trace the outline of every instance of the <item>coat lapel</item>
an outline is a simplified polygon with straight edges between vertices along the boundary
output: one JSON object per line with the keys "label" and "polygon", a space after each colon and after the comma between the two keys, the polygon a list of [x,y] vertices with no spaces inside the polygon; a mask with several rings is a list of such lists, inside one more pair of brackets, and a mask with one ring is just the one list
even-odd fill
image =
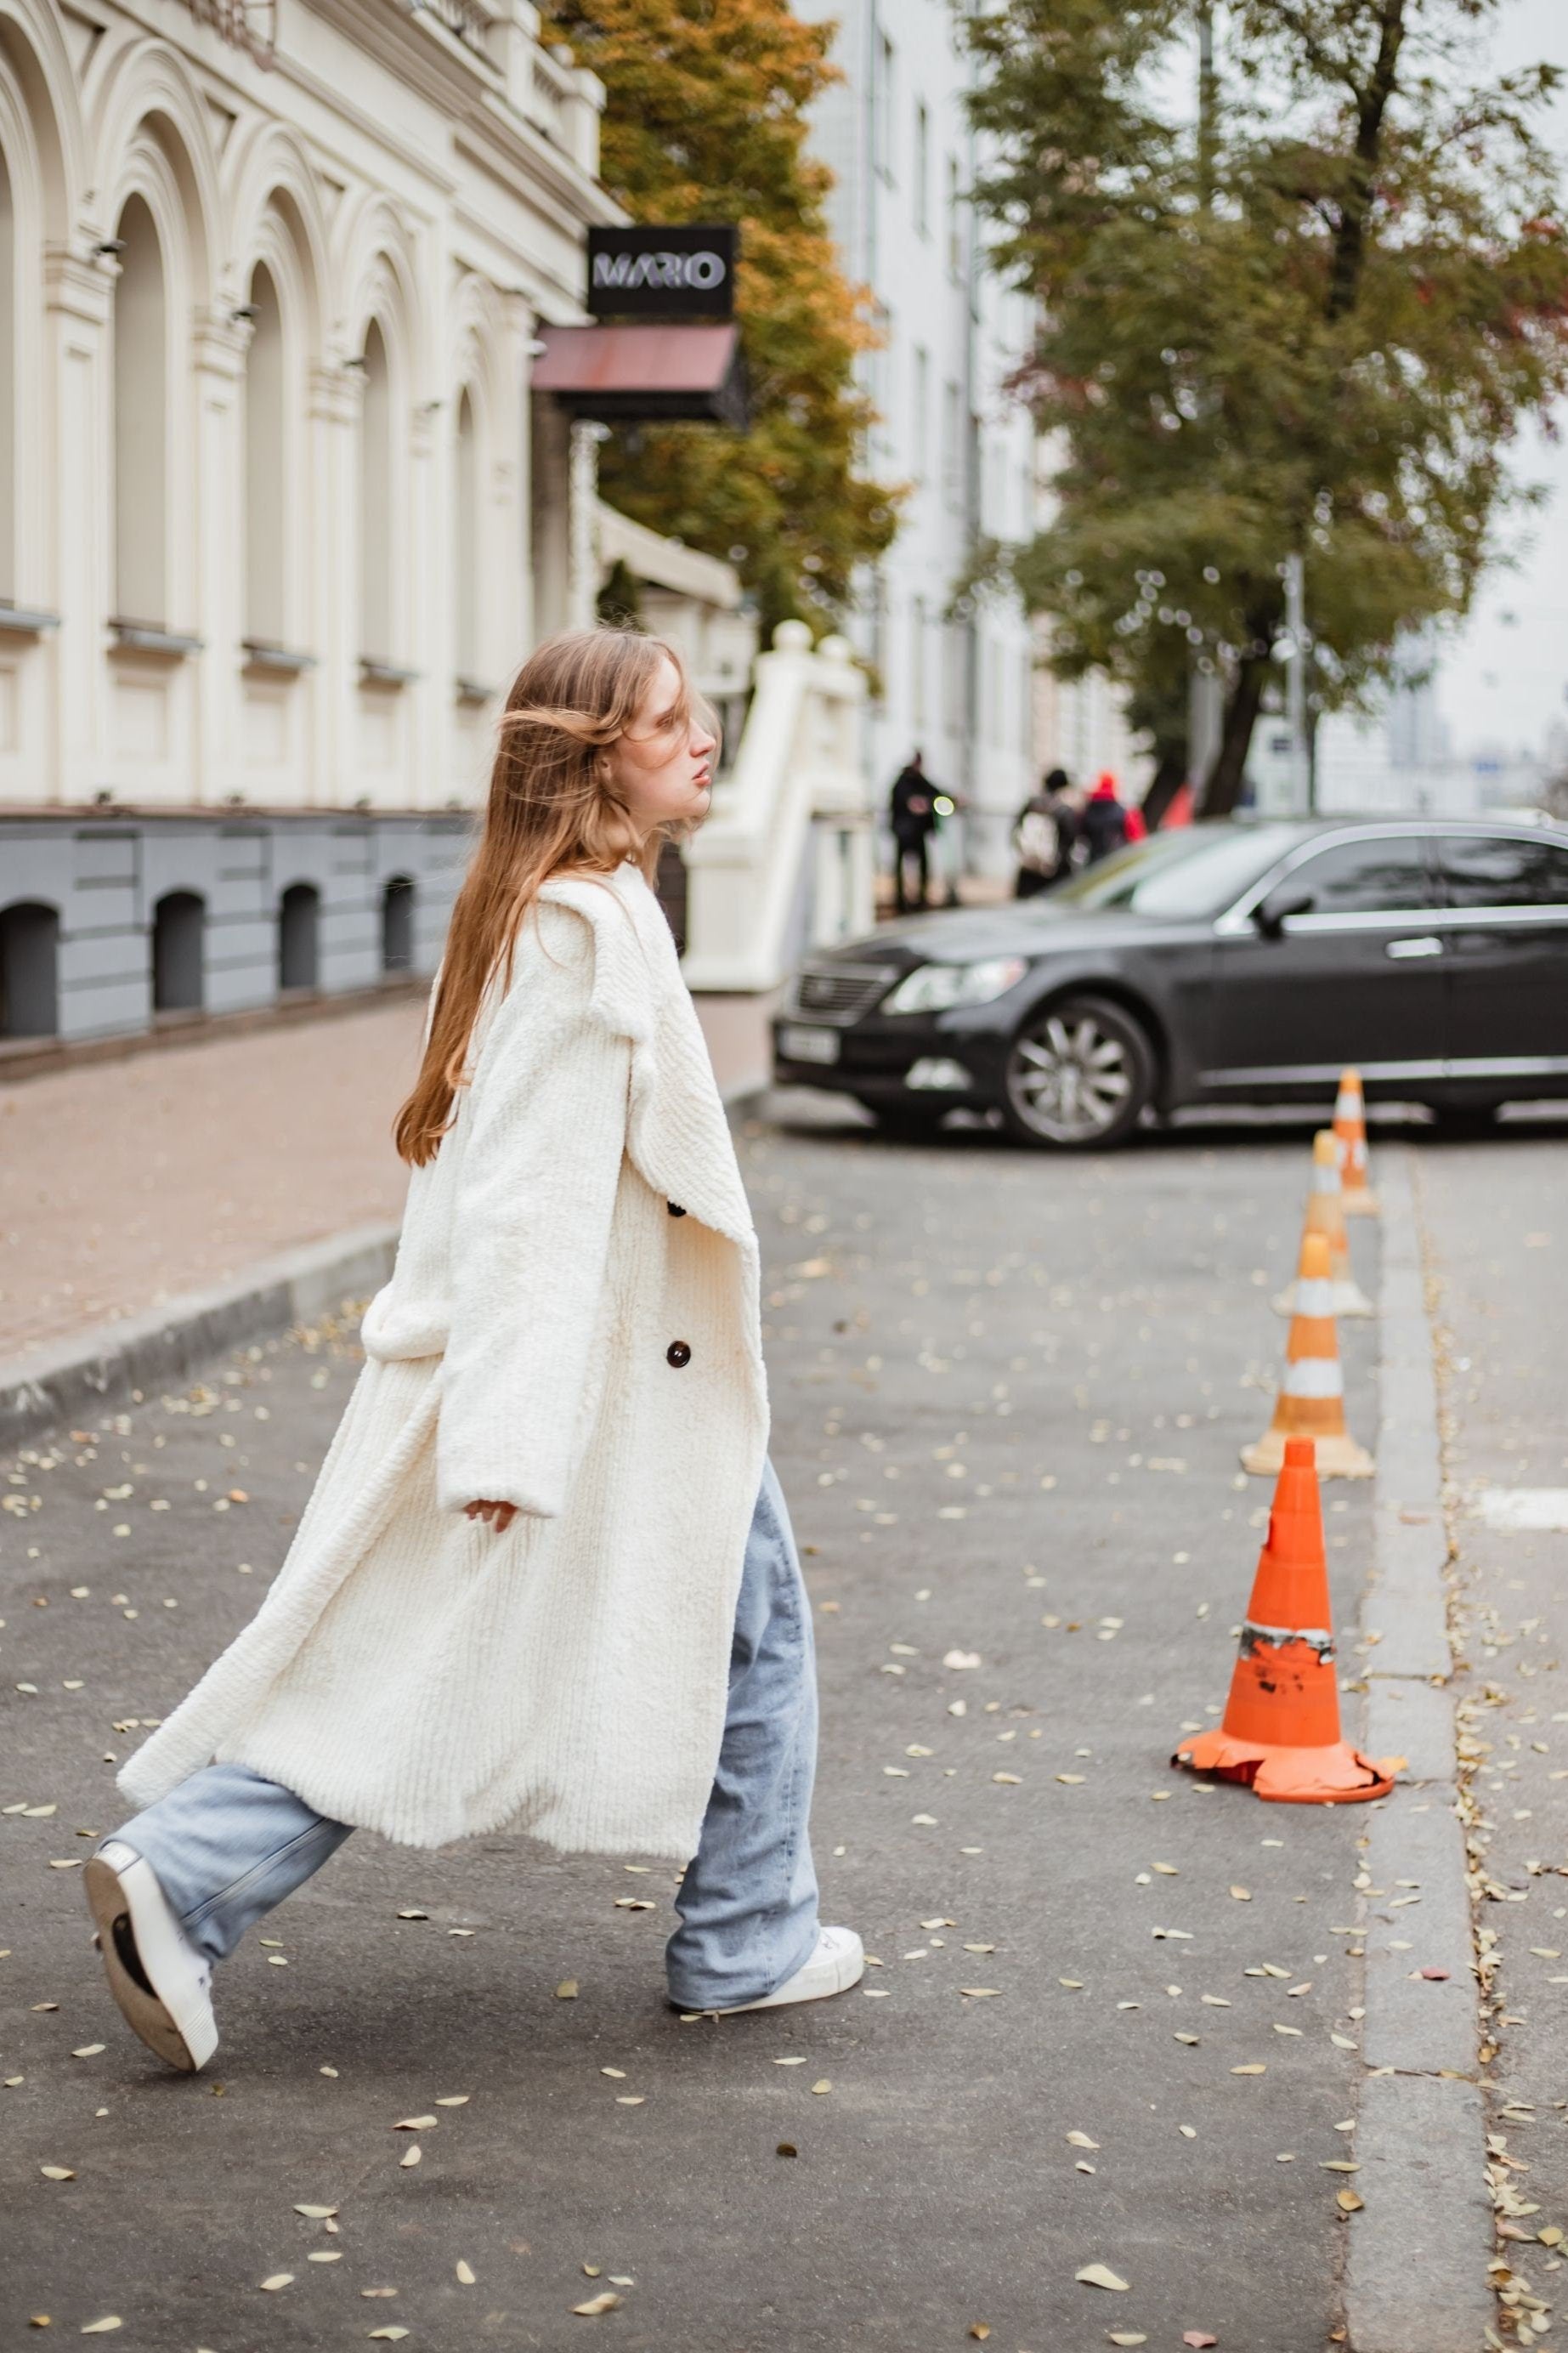
{"label": "coat lapel", "polygon": [[595,1015],[634,1042],[627,1149],[648,1186],[751,1253],[756,1249],[753,1225],[703,1033],[679,968],[675,944],[657,899],[637,870],[627,864],[602,881],[562,877],[543,884],[540,896],[571,906],[593,924],[595,937]]}

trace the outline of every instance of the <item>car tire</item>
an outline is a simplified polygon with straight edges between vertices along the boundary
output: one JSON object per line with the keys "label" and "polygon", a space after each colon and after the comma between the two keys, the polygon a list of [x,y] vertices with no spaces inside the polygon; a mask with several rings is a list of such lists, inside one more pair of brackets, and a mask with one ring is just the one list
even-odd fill
{"label": "car tire", "polygon": [[1121,1143],[1133,1130],[1153,1094],[1157,1072],[1155,1051],[1148,1032],[1135,1016],[1112,1000],[1087,993],[1049,1001],[1026,1018],[1014,1039],[1005,1071],[1001,1109],[1005,1128],[1014,1140],[1042,1148],[1078,1150],[1103,1148]]}

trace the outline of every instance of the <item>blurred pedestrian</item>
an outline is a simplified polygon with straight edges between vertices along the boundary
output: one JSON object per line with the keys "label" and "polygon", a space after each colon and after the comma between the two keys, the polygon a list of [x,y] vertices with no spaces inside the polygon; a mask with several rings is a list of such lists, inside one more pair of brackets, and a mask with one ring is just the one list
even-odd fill
{"label": "blurred pedestrian", "polygon": [[1069,779],[1065,770],[1058,766],[1047,773],[1039,788],[1024,805],[1014,828],[1013,845],[1017,864],[1014,896],[1024,900],[1043,892],[1070,872],[1073,849],[1079,833],[1079,816],[1071,797]]}
{"label": "blurred pedestrian", "polygon": [[889,820],[894,841],[895,904],[899,913],[910,912],[909,867],[914,865],[919,893],[913,903],[921,911],[927,906],[930,881],[928,843],[937,826],[934,788],[925,775],[922,753],[917,748],[893,783],[889,797]]}
{"label": "blurred pedestrian", "polygon": [[1084,807],[1081,819],[1081,834],[1086,851],[1085,863],[1094,864],[1126,845],[1131,839],[1142,839],[1146,830],[1139,812],[1135,836],[1131,820],[1131,813],[1118,797],[1115,776],[1110,772],[1103,772],[1098,781]]}
{"label": "blurred pedestrian", "polygon": [[567,1852],[668,1857],[687,1863],[665,1959],[669,1996],[682,2010],[728,2011],[806,2001],[847,1989],[865,1967],[857,1936],[820,1926],[807,1830],[817,1722],[810,1615],[783,1495],[769,1462],[755,1233],[702,1035],[650,881],[661,839],[698,823],[710,805],[715,738],[673,651],[650,637],[606,629],[563,634],[531,654],[508,694],[483,831],[453,913],[416,1082],[395,1128],[413,1176],[395,1271],[363,1319],[364,1364],[282,1568],[257,1616],[120,1771],[120,1786],[142,1810],[95,1851],[83,1875],[111,1992],[132,2029],[170,2064],[195,2072],[216,2049],[210,1974],[252,1925],[323,1863],[356,1826],[418,1849],[515,1831]]}

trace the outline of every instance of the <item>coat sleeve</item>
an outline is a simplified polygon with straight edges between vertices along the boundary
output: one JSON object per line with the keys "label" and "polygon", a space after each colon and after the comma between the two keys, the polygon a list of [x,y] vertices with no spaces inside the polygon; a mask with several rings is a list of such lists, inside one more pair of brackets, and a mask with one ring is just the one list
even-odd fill
{"label": "coat sleeve", "polygon": [[452,1513],[477,1500],[506,1501],[536,1516],[557,1517],[564,1507],[578,1455],[607,1269],[611,1224],[626,1140],[631,1044],[592,1013],[593,934],[587,923],[563,910],[542,909],[539,933],[520,953],[520,970],[479,1053],[453,1213],[451,1313],[437,1436],[437,1504]]}

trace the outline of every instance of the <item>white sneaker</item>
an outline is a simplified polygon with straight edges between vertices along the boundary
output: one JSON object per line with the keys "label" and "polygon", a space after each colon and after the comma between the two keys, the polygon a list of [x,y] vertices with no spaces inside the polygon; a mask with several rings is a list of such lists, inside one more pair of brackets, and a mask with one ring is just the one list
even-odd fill
{"label": "white sneaker", "polygon": [[768,1995],[748,2003],[736,2005],[719,2013],[722,2015],[805,2002],[836,1995],[855,1986],[865,1973],[864,1944],[857,1933],[845,1927],[828,1926],[820,1928],[816,1949],[800,1969]]}
{"label": "white sneaker", "polygon": [[110,1841],[88,1862],[84,1873],[85,1893],[97,1926],[96,1943],[104,1962],[110,1990],[132,2031],[166,2063],[184,2072],[199,2072],[216,2050],[218,2039],[210,2000],[211,1964],[195,1950],[173,1912],[152,1865],[123,1842]]}

